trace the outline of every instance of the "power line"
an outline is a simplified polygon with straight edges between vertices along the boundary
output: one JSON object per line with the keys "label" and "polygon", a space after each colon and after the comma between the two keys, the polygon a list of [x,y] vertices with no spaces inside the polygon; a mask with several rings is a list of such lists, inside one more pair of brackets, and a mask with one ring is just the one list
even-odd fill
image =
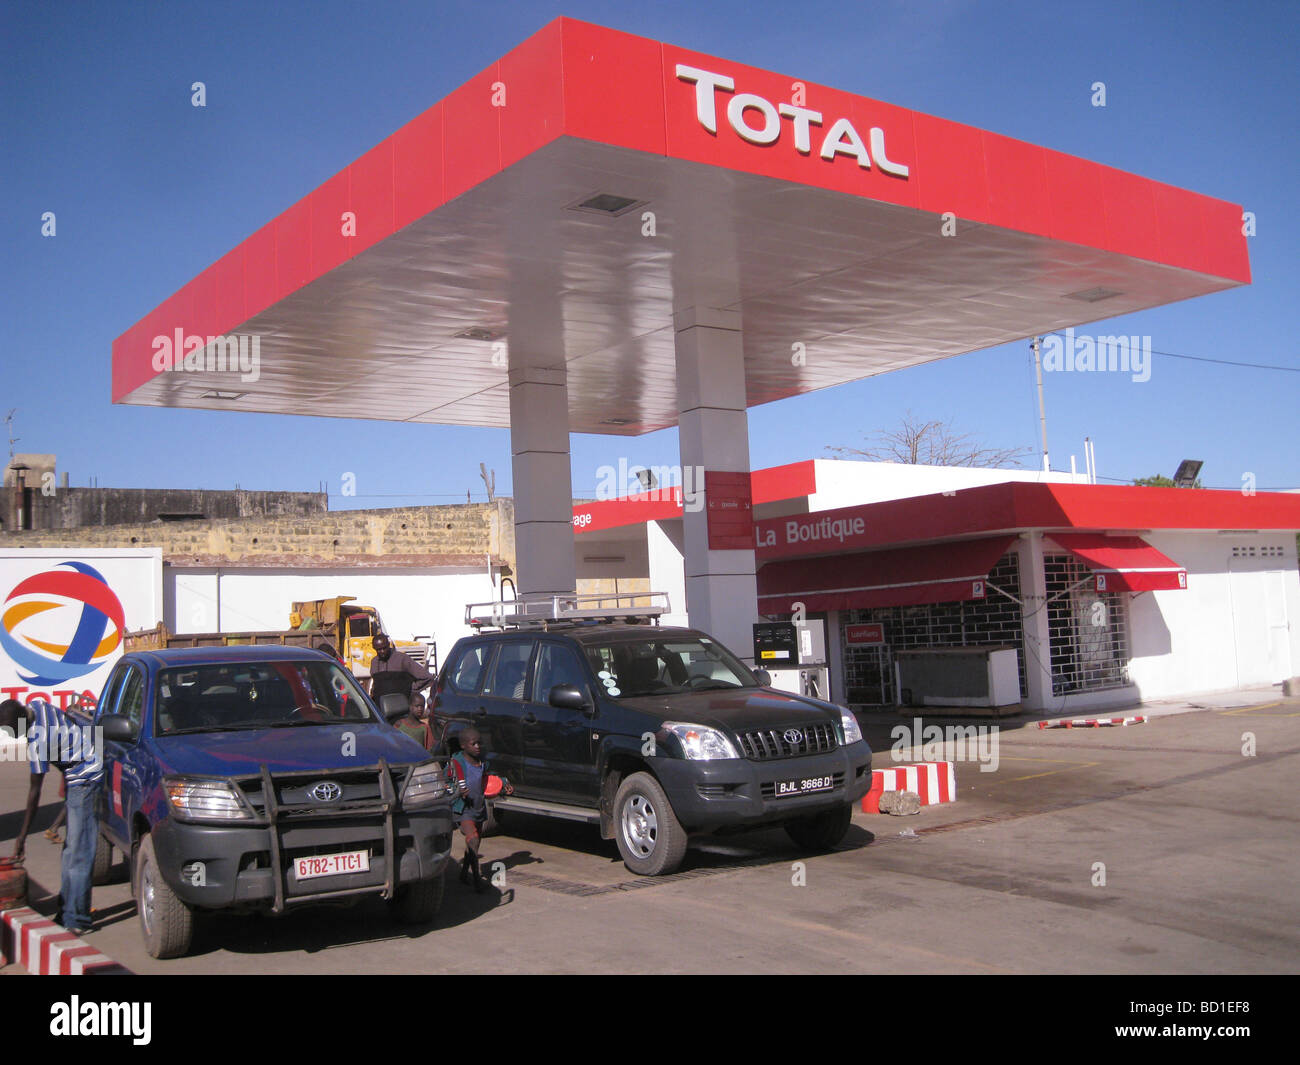
{"label": "power line", "polygon": [[[1297,486],[1255,486],[1255,492],[1287,492],[1296,490]],[[1126,478],[1106,477],[1098,475],[1097,480],[1110,482],[1117,485],[1132,485],[1137,478]],[[1241,491],[1241,484],[1232,484],[1223,486],[1207,485],[1200,486],[1205,490]]]}
{"label": "power line", "polygon": [[[1243,362],[1190,355],[1183,353],[1175,353],[1151,349],[1150,354],[1195,361],[1248,368],[1252,368],[1300,373],[1300,366],[1284,366],[1273,364],[1264,364]],[[1059,331],[1053,331],[1050,335],[1055,335],[1064,338],[1064,334]]]}

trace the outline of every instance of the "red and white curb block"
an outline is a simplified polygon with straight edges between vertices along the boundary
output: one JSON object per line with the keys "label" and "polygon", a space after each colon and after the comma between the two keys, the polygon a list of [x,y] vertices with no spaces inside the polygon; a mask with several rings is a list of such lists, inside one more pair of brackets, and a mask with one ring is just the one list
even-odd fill
{"label": "red and white curb block", "polygon": [[955,778],[955,762],[942,761],[872,770],[872,789],[863,797],[862,808],[864,813],[879,813],[879,798],[886,791],[909,791],[918,795],[922,806],[956,801],[957,796]]}
{"label": "red and white curb block", "polygon": [[51,920],[26,907],[19,907],[0,912],[0,966],[13,959],[33,975],[129,975],[129,971],[98,950]]}
{"label": "red and white curb block", "polygon": [[1041,721],[1037,723],[1038,729],[1116,727],[1122,727],[1134,724],[1144,723],[1149,719],[1144,715],[1130,717],[1083,719],[1066,719],[1051,721]]}

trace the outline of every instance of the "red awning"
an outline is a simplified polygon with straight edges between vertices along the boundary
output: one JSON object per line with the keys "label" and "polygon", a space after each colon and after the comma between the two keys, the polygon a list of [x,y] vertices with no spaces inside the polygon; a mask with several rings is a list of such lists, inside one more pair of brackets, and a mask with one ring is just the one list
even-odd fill
{"label": "red awning", "polygon": [[1185,589],[1187,585],[1186,570],[1137,536],[1114,537],[1097,534],[1053,534],[1051,538],[1090,568],[1095,574],[1097,591],[1132,592]]}
{"label": "red awning", "polygon": [[985,598],[987,575],[1007,550],[1015,537],[1003,536],[986,539],[768,563],[758,571],[759,612],[766,615],[792,613],[796,601],[810,611],[911,605]]}

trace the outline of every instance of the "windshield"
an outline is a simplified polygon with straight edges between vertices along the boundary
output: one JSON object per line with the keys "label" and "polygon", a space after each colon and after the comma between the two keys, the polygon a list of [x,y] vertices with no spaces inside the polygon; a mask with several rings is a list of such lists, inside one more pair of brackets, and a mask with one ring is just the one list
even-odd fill
{"label": "windshield", "polygon": [[157,735],[362,722],[375,720],[351,675],[335,663],[292,661],[201,665],[159,671],[156,693],[157,710],[155,731]]}
{"label": "windshield", "polygon": [[659,640],[650,638],[643,641],[625,641],[588,645],[585,649],[592,669],[608,696],[618,698],[756,686],[757,681],[741,662],[714,642],[705,638],[678,638]]}

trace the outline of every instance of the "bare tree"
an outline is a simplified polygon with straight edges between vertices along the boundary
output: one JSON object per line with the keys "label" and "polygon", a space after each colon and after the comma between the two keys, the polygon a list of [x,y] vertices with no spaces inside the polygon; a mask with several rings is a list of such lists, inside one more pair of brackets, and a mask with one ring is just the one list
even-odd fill
{"label": "bare tree", "polygon": [[491,471],[490,476],[485,464],[480,462],[480,472],[486,488],[489,503],[494,500],[495,486],[495,470]]}
{"label": "bare tree", "polygon": [[923,421],[909,409],[897,428],[878,431],[865,437],[869,446],[863,448],[831,447],[827,449],[840,458],[909,464],[996,468],[1020,466],[1020,460],[1033,453],[1033,448],[985,448],[968,433],[958,433],[951,424],[939,420]]}

